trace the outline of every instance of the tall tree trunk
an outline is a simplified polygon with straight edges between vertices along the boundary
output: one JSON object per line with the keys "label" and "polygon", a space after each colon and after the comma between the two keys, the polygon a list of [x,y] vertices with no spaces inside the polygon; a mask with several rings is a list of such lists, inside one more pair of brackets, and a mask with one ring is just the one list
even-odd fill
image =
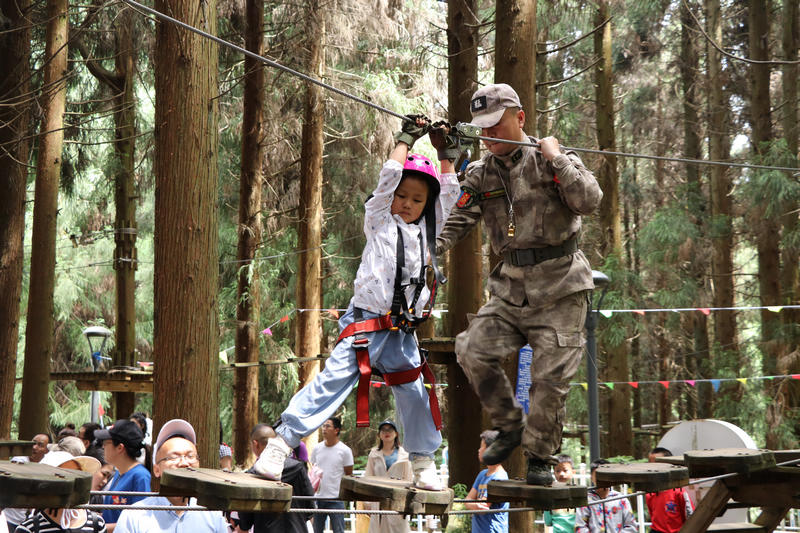
{"label": "tall tree trunk", "polygon": [[[594,45],[595,55],[601,59],[595,70],[595,88],[597,132],[598,147],[602,150],[616,151],[614,118],[612,51],[612,25],[609,21],[602,29],[594,34]],[[603,198],[600,208],[600,226],[604,231],[600,251],[604,257],[616,256],[621,262],[623,256],[619,199],[619,180],[616,156],[606,155],[600,161],[600,167],[596,173],[597,178],[603,193]],[[609,394],[609,403],[614,407],[608,410],[609,430],[607,450],[609,455],[632,455],[632,436],[630,390],[626,387],[615,387]],[[605,345],[607,364],[606,375],[608,381],[629,381],[628,355],[624,342],[614,346]],[[601,0],[597,5],[598,9],[595,15],[595,24],[600,25],[609,18],[610,7],[608,0]]]}
{"label": "tall tree trunk", "polygon": [[[117,162],[115,180],[115,237],[114,266],[116,273],[116,323],[115,350],[111,359],[114,366],[133,366],[135,362],[136,337],[135,332],[135,271],[137,267],[137,257],[135,245],[137,236],[135,175],[136,105],[134,82],[136,63],[136,52],[133,39],[134,11],[124,5],[115,19],[115,71],[108,71],[100,62],[93,58],[86,43],[78,37],[74,42],[84,59],[88,69],[95,78],[109,88],[114,93],[114,110],[115,132],[114,150]],[[135,392],[114,392],[115,418],[129,417],[135,406]],[[91,8],[84,24],[92,19],[96,10]]]}
{"label": "tall tree trunk", "polygon": [[[766,214],[765,206],[757,206],[754,216],[756,233],[759,279],[760,300],[762,306],[772,306],[781,301],[780,284],[780,229],[778,216]],[[772,140],[772,130],[769,87],[770,65],[752,63],[749,67],[751,96],[750,104],[752,133],[751,140],[758,162],[764,163],[762,158],[768,151],[766,144]],[[769,2],[765,0],[749,0],[749,37],[750,57],[755,60],[767,61],[769,54],[769,24],[767,16]],[[762,365],[765,376],[777,373],[777,358],[780,351],[780,342],[777,337],[780,329],[780,316],[767,310],[761,310],[761,338],[764,357]],[[777,430],[783,415],[780,402],[768,405],[766,443],[767,448],[775,449],[779,446]],[[771,382],[767,382],[766,388],[769,396],[774,387]]]}
{"label": "tall tree trunk", "polygon": [[68,0],[48,0],[44,72],[42,101],[43,117],[39,142],[34,203],[30,278],[36,282],[30,283],[27,320],[24,369],[19,422],[19,437],[27,440],[47,428],[50,361],[54,352],[54,319],[55,247],[59,181],[62,160],[63,128],[66,98],[68,19]]}
{"label": "tall tree trunk", "polygon": [[[116,274],[116,345],[112,363],[118,366],[134,366],[136,346],[135,273],[137,266],[136,240],[137,236],[135,175],[136,105],[134,82],[137,49],[134,44],[133,34],[134,22],[133,17],[137,16],[130,7],[124,6],[117,21],[117,52],[115,60],[116,77],[119,83],[115,100],[115,153],[119,162],[118,172],[115,178],[115,205],[116,209],[114,267]],[[117,418],[128,417],[135,410],[135,392],[115,392],[114,399]]]}
{"label": "tall tree trunk", "polygon": [[[681,4],[680,12],[681,26],[681,59],[680,63],[683,95],[684,157],[697,160],[702,158],[700,131],[698,88],[699,84],[698,75],[699,62],[697,46],[698,32],[690,12],[688,0]],[[705,284],[707,267],[703,251],[706,241],[706,200],[703,194],[700,171],[696,165],[686,165],[686,173],[688,189],[686,210],[689,219],[693,220],[698,230],[698,238],[693,244],[689,270],[697,288],[697,295],[694,304],[697,308],[707,306]],[[692,334],[694,341],[693,353],[685,363],[692,376],[696,376],[695,371],[701,361],[709,356],[708,323],[706,315],[699,313],[694,313],[691,320]],[[687,405],[693,419],[696,415],[696,403],[693,395],[687,395]]]}
{"label": "tall tree trunk", "polygon": [[[322,165],[324,145],[323,129],[325,108],[324,97],[319,86],[307,82],[306,89],[302,135],[301,176],[298,233],[298,249],[302,251],[298,256],[298,266],[296,296],[297,307],[303,309],[319,309],[321,298],[321,279],[322,201]],[[307,70],[321,80],[325,69],[324,52],[325,21],[322,4],[317,0],[308,0],[306,18],[308,37],[306,46],[308,51]],[[321,339],[321,319],[319,310],[299,312],[296,321],[295,353],[297,357],[310,357],[319,354]],[[303,363],[300,368],[300,388],[311,382],[319,371],[319,362]],[[314,432],[310,437],[315,438],[318,432]]]}
{"label": "tall tree trunk", "polygon": [[[786,142],[788,157],[787,166],[798,167],[798,67],[797,62],[800,43],[799,0],[784,0],[782,44],[784,60],[796,63],[783,65],[782,70],[783,116],[782,120],[783,136]],[[798,268],[798,257],[800,250],[795,246],[785,246],[782,252],[782,287],[783,295],[782,304],[796,304],[800,298],[800,268]],[[798,231],[799,202],[795,202],[784,209],[785,214],[782,218],[782,222],[784,235],[790,235]],[[800,324],[800,313],[797,309],[785,310],[784,323],[790,326]],[[791,336],[792,348],[796,347],[798,341],[796,331]]]}
{"label": "tall tree trunk", "polygon": [[[798,99],[797,86],[798,68],[796,64],[783,65],[782,86],[784,112],[782,121],[784,138],[786,142],[788,155],[787,166],[796,168],[798,164]],[[784,60],[797,62],[800,37],[800,28],[798,0],[784,0],[782,45]],[[798,277],[798,255],[800,251],[796,246],[786,245],[782,251],[782,288],[784,304],[796,304],[800,298],[800,281]],[[800,348],[800,311],[796,309],[786,309],[783,314],[783,324],[788,336],[789,350],[794,351]],[[800,230],[798,218],[800,203],[795,202],[785,208],[782,222],[784,235],[796,234]],[[796,412],[800,409],[800,387],[796,380],[788,380],[789,394],[789,408]],[[796,363],[789,368],[787,373],[795,374],[800,372],[800,366]],[[800,431],[800,420],[794,426],[795,435]]]}
{"label": "tall tree trunk", "polygon": [[[713,303],[715,307],[732,307],[734,303],[733,231],[732,226],[733,209],[731,196],[732,182],[727,167],[713,166],[710,170],[711,222],[712,259],[711,270],[713,289]],[[730,145],[728,134],[729,129],[728,98],[724,90],[725,83],[721,53],[708,43],[706,47],[708,96],[707,98],[709,156],[711,160],[723,161],[729,159]],[[734,311],[719,311],[714,314],[714,332],[715,352],[725,351],[738,352],[736,317]],[[707,32],[716,43],[723,44],[722,20],[719,0],[705,0]],[[713,396],[710,383],[703,383],[699,388],[699,416],[704,419],[713,416]],[[706,379],[713,376],[715,354],[711,353],[709,358],[700,365],[699,376]]]}
{"label": "tall tree trunk", "polygon": [[[477,8],[475,0],[451,0],[448,4],[448,88],[449,116],[452,123],[469,116],[470,98],[476,86],[478,42],[476,12]],[[447,365],[448,396],[447,423],[445,427],[449,444],[449,468],[451,483],[471,484],[473,476],[480,466],[475,453],[475,441],[459,438],[458,435],[478,435],[481,430],[481,417],[475,415],[481,412],[481,405],[458,362],[452,361]],[[482,277],[481,226],[477,225],[472,231],[450,251],[448,265],[459,265],[448,270],[448,333],[453,336],[465,330],[468,324],[466,314],[477,312],[482,300]],[[473,159],[478,160],[478,146],[473,146]]]}
{"label": "tall tree trunk", "polygon": [[[154,410],[156,430],[170,418],[183,418],[190,422],[200,436],[198,447],[201,464],[212,467],[219,462],[219,403],[218,312],[217,305],[218,271],[217,153],[218,139],[218,47],[210,41],[171,24],[156,24],[155,86],[156,94],[155,123],[155,256],[154,277],[155,309],[154,350],[155,356]],[[154,8],[211,34],[216,34],[217,9],[215,0],[199,3],[186,0],[157,0]]]}
{"label": "tall tree trunk", "polygon": [[9,439],[14,409],[13,399],[15,386],[22,280],[26,180],[28,172],[26,165],[29,159],[30,145],[28,139],[31,102],[30,95],[30,49],[29,0],[0,0],[0,14],[9,22],[6,30],[0,34],[0,71],[6,74],[0,80],[0,177],[0,238],[0,355],[0,439]]}
{"label": "tall tree trunk", "polygon": [[[549,24],[537,24],[538,35],[536,49],[537,49],[535,70],[537,86],[536,87],[537,108],[536,117],[536,130],[528,128],[539,138],[549,135],[548,120],[549,116],[547,112],[549,99],[549,89],[544,83],[548,79],[547,64],[547,55],[546,45],[549,35]],[[540,8],[546,9],[550,5],[546,4]]]}
{"label": "tall tree trunk", "polygon": [[[264,146],[262,142],[262,126],[264,111],[265,71],[262,63],[245,56],[245,70],[242,127],[242,149],[237,260],[239,264],[237,301],[236,363],[256,363],[259,359],[258,319],[259,315],[259,289],[257,269],[252,262],[262,237],[261,202],[263,171]],[[246,464],[251,456],[249,433],[258,421],[258,366],[247,366],[234,371],[234,422],[233,441],[236,464]],[[263,32],[264,0],[246,0],[245,48],[259,55],[263,55]]]}
{"label": "tall tree trunk", "polygon": [[[526,129],[532,131],[536,129],[536,74],[535,70],[536,44],[536,0],[496,0],[495,65],[495,82],[508,84],[516,90],[526,115]],[[510,530],[521,532],[533,532],[533,513],[511,513],[509,521]],[[526,461],[520,446],[511,456],[506,464],[510,477],[524,477],[526,470]],[[509,358],[504,366],[511,383],[516,383],[518,363],[518,356]],[[530,409],[537,408],[531,404]]]}
{"label": "tall tree trunk", "polygon": [[528,132],[536,129],[536,37],[537,33],[536,18],[536,0],[496,0],[495,70],[495,83],[508,83],[517,91],[526,115],[526,123]]}

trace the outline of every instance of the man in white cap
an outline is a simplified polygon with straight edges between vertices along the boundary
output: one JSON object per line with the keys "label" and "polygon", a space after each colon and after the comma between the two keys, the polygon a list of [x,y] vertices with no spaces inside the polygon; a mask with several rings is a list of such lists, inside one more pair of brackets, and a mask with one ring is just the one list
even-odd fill
{"label": "man in white cap", "polygon": [[[35,532],[40,533],[51,533],[65,531],[76,533],[106,533],[105,523],[100,514],[82,509],[44,509],[37,511],[21,523],[15,531],[21,533]],[[50,451],[41,459],[39,463],[65,469],[78,470],[93,474],[100,469],[100,463],[96,458],[85,456],[75,456],[65,451]]]}
{"label": "man in white cap", "polygon": [[[224,517],[220,511],[201,511],[126,509],[120,515],[116,528],[116,533],[154,533],[158,532],[187,533],[225,533],[229,531]],[[153,449],[153,475],[159,479],[165,469],[199,467],[199,458],[196,446],[196,434],[193,428],[187,421],[180,419],[173,419],[164,424],[159,433]],[[165,506],[169,505],[182,506],[196,506],[195,498],[152,496],[139,501],[135,506]]]}
{"label": "man in white cap", "polygon": [[[481,128],[488,153],[468,166],[462,185],[462,193],[437,242],[437,252],[446,251],[467,235],[482,218],[486,227],[493,251],[503,259],[487,281],[491,297],[456,340],[455,350],[460,363],[500,436],[484,451],[485,464],[501,464],[521,442],[528,460],[527,484],[550,485],[554,481],[548,464],[560,447],[566,395],[581,358],[588,293],[593,287],[591,267],[576,243],[583,215],[588,215],[598,207],[603,195],[595,178],[574,152],[563,152],[556,137],[536,139],[524,134],[525,116],[518,94],[507,84],[490,84],[474,92],[471,102],[472,122]],[[532,346],[530,409],[526,419],[501,364],[527,343]]]}

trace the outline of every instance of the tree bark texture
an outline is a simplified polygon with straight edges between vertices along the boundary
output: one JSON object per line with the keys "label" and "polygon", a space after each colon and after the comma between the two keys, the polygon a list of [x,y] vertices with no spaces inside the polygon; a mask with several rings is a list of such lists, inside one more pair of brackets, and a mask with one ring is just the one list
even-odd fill
{"label": "tree bark texture", "polygon": [[14,409],[13,399],[16,373],[24,251],[23,247],[27,165],[31,145],[28,140],[31,103],[30,96],[30,29],[28,15],[30,0],[0,0],[0,14],[9,22],[6,31],[0,33],[0,72],[6,73],[0,80],[0,263],[0,359],[0,439],[9,439]]}
{"label": "tree bark texture", "polygon": [[[713,303],[715,307],[732,307],[734,303],[733,231],[732,226],[733,209],[731,196],[732,182],[727,167],[713,166],[709,168],[710,178],[711,231],[712,251],[711,270]],[[730,154],[728,97],[724,90],[726,81],[722,65],[722,54],[711,45],[706,44],[708,93],[707,99],[709,159],[719,161],[728,159]],[[733,311],[719,311],[714,314],[714,335],[715,351],[738,351],[736,316]],[[706,22],[706,31],[716,43],[723,44],[722,20],[719,0],[705,0]],[[699,416],[705,418],[713,416],[713,396],[710,384],[704,384],[699,390]],[[699,365],[700,377],[709,379],[714,368],[713,357]]]}
{"label": "tree bark texture", "polygon": [[[448,86],[449,118],[453,124],[461,117],[470,116],[470,98],[476,88],[477,70],[477,25],[475,0],[454,0],[448,3]],[[448,438],[449,448],[448,465],[452,483],[463,483],[470,486],[480,466],[475,453],[475,441],[462,438],[458,435],[478,435],[481,431],[481,417],[475,415],[481,412],[481,404],[458,363],[452,360],[447,366],[448,398],[447,422],[444,430]],[[453,337],[467,328],[467,313],[476,313],[481,304],[483,280],[481,247],[482,239],[480,223],[460,242],[449,253],[448,265],[458,265],[447,272],[448,322],[449,333]],[[478,158],[478,146],[472,146],[473,160]]]}
{"label": "tree bark texture", "polygon": [[[136,101],[134,83],[136,71],[136,51],[133,35],[134,22],[133,17],[138,15],[125,5],[120,12],[116,27],[116,42],[115,73],[118,84],[115,97],[115,153],[119,163],[118,170],[115,180],[115,203],[116,209],[114,267],[116,275],[116,344],[112,362],[116,366],[136,366],[136,352],[135,272],[137,268],[136,240],[137,236],[136,203],[138,196],[135,185]],[[135,392],[117,392],[113,394],[117,418],[129,417],[135,408]]]}
{"label": "tree bark texture", "polygon": [[[612,42],[612,22],[607,22],[602,29],[593,35],[595,55],[601,59],[595,69],[595,88],[597,135],[598,145],[601,150],[616,151],[614,120],[615,116],[613,95]],[[616,156],[608,155],[600,159],[600,167],[595,174],[604,193],[600,208],[600,227],[604,229],[600,252],[605,257],[615,255],[622,261],[623,255],[619,198],[619,180]],[[609,391],[608,428],[609,433],[607,447],[610,455],[630,455],[632,451],[632,436],[630,390],[626,387],[619,387]],[[622,343],[616,346],[605,346],[607,364],[606,371],[607,381],[629,381],[629,366],[626,346]],[[602,0],[597,5],[594,24],[599,25],[609,19],[610,7],[608,1]]]}
{"label": "tree bark texture", "polygon": [[[782,74],[783,114],[782,118],[783,134],[786,144],[788,156],[788,166],[797,168],[798,162],[798,64],[798,46],[800,46],[800,21],[798,0],[784,0],[783,5],[782,47],[784,60],[796,63],[782,66]],[[800,285],[798,261],[799,250],[795,246],[785,245],[782,251],[782,289],[783,295],[782,304],[796,303],[800,297]],[[796,202],[785,207],[782,222],[784,234],[788,235],[797,231],[800,204]],[[785,310],[784,323],[790,325],[800,324],[800,313],[797,309]],[[791,339],[794,349],[798,342],[796,332]]]}
{"label": "tree bark texture", "polygon": [[508,83],[516,90],[526,114],[526,122],[530,131],[535,130],[536,120],[536,28],[536,0],[497,0],[496,5],[495,56],[495,83]]}
{"label": "tree bark texture", "polygon": [[[321,342],[321,319],[319,310],[321,299],[321,281],[322,203],[322,167],[324,144],[323,126],[325,109],[324,96],[320,87],[307,82],[304,111],[304,122],[302,130],[301,183],[298,230],[298,266],[296,296],[297,308],[313,310],[298,313],[296,320],[296,332],[295,353],[297,357],[313,357],[319,353]],[[308,52],[307,71],[321,80],[325,68],[324,53],[324,13],[318,0],[309,0],[306,13],[308,38],[306,44]],[[299,387],[303,387],[312,381],[319,371],[319,361],[301,364]]]}
{"label": "tree bark texture", "polygon": [[[760,301],[762,306],[771,306],[780,301],[780,228],[778,216],[768,214],[764,206],[759,206],[755,209],[754,218],[759,274]],[[750,119],[752,129],[751,140],[754,152],[758,156],[764,156],[768,150],[767,145],[772,139],[771,109],[769,87],[770,65],[752,63],[749,67],[751,96],[750,107],[751,114]],[[748,12],[750,59],[765,61],[769,58],[769,41],[768,2],[764,0],[750,0]],[[780,316],[765,309],[761,311],[761,334],[763,358],[762,368],[766,375],[774,375],[777,371],[777,360],[780,349],[777,337],[780,327]],[[768,406],[766,444],[768,448],[775,449],[779,447],[775,430],[782,418],[782,410],[779,403]],[[767,391],[775,389],[770,381],[764,386]],[[757,156],[757,161],[762,162],[761,158]]]}
{"label": "tree bark texture", "polygon": [[[691,159],[702,159],[702,149],[700,135],[701,127],[698,112],[701,105],[698,97],[699,79],[698,75],[699,57],[697,46],[699,33],[689,10],[696,8],[692,3],[691,7],[687,1],[680,6],[681,34],[681,51],[680,66],[683,100],[684,157]],[[689,274],[694,280],[697,292],[694,304],[698,308],[708,305],[706,290],[707,257],[703,250],[706,242],[706,200],[703,193],[700,170],[697,165],[686,165],[686,175],[688,190],[686,208],[689,219],[693,220],[698,232],[698,237],[692,245],[693,252],[689,264]],[[693,353],[686,362],[687,369],[692,370],[691,375],[696,375],[695,370],[709,355],[708,323],[706,315],[699,314],[691,320],[692,336],[694,342]],[[696,415],[696,404],[694,395],[688,395],[688,409],[693,419]]]}
{"label": "tree bark texture", "polygon": [[[262,126],[264,111],[265,71],[262,63],[245,56],[245,70],[242,127],[242,149],[237,259],[239,263],[237,303],[236,363],[254,363],[259,361],[258,321],[259,317],[259,276],[252,262],[262,237],[261,203],[263,172],[264,146],[262,140]],[[236,464],[246,464],[251,457],[249,433],[258,421],[258,365],[235,369],[234,382],[234,420],[233,443]],[[246,48],[259,55],[263,55],[263,32],[264,0],[246,0]]]}
{"label": "tree bark texture", "polygon": [[25,356],[19,423],[19,438],[28,439],[48,428],[48,400],[50,363],[54,350],[54,305],[56,224],[58,205],[58,193],[62,159],[63,130],[66,95],[68,20],[68,0],[48,0],[43,87],[41,99],[43,118],[40,131],[34,203],[30,279],[36,282],[30,283],[26,333]]}
{"label": "tree bark texture", "polygon": [[[218,314],[217,305],[218,271],[217,153],[218,139],[218,47],[209,40],[167,23],[158,23],[156,31],[155,85],[156,93],[155,124],[156,147],[155,154],[155,255],[154,278],[155,308],[154,343],[155,362],[154,379],[154,403],[155,433],[168,419],[181,418],[190,421],[199,435],[198,448],[201,464],[211,467],[219,463],[219,401]],[[216,35],[216,1],[157,0],[155,9]]]}
{"label": "tree bark texture", "polygon": [[[526,125],[528,130],[535,130],[536,126],[536,32],[536,0],[498,0],[496,4],[495,57],[495,82],[508,84],[516,90],[526,114]],[[510,477],[520,477],[526,474],[526,460],[520,447],[512,453],[505,465]],[[516,532],[533,532],[533,513],[512,513],[509,518],[509,529]],[[512,383],[516,383],[518,356],[513,356],[504,365],[505,370]]]}

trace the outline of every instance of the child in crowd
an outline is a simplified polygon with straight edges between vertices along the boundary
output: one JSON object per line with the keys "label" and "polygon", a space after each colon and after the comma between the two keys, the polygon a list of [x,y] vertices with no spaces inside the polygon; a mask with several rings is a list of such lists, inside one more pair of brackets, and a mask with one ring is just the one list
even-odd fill
{"label": "child in crowd", "polygon": [[[576,511],[573,507],[568,509],[560,509],[544,511],[544,520],[545,526],[549,527],[553,533],[574,533],[575,517]],[[572,458],[568,455],[562,454],[555,457],[558,462],[554,468],[555,479],[557,483],[572,484],[574,473]]]}
{"label": "child in crowd", "polygon": [[[254,465],[254,470],[263,477],[279,481],[285,459],[302,438],[314,431],[343,403],[355,385],[359,382],[359,407],[363,409],[361,391],[368,391],[370,367],[375,367],[393,387],[399,419],[404,429],[406,447],[411,457],[415,487],[431,490],[441,489],[433,457],[441,442],[439,415],[434,393],[429,397],[422,375],[432,375],[421,357],[413,327],[424,315],[424,308],[431,292],[425,284],[427,270],[431,264],[438,279],[443,281],[436,268],[435,241],[456,200],[459,190],[453,163],[460,151],[457,139],[449,133],[449,125],[442,123],[431,125],[426,117],[417,115],[406,118],[389,159],[383,166],[377,187],[365,204],[364,230],[367,240],[354,285],[354,295],[345,314],[339,319],[340,337],[322,372],[294,396],[274,428],[278,435],[270,440]],[[427,133],[439,154],[442,176],[427,157],[409,152],[415,141]],[[365,419],[359,416],[358,426],[368,425],[368,413]]]}
{"label": "child in crowd", "polygon": [[[508,475],[501,464],[489,465],[479,473],[472,487],[467,496],[466,500],[485,500],[487,496],[488,483],[493,480],[508,480]],[[508,533],[508,512],[501,511],[497,513],[472,514],[472,533]],[[479,462],[484,463],[484,452],[496,439],[500,432],[493,430],[487,430],[480,434],[481,442],[478,452]],[[496,509],[500,510],[509,508],[509,502],[490,504],[483,502],[479,503],[465,503],[466,509],[481,510]]]}

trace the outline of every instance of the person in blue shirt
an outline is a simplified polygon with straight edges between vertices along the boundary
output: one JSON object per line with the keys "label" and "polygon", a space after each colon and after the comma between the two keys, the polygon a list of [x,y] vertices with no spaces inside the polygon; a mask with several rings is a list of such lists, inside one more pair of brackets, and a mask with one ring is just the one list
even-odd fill
{"label": "person in blue shirt", "polygon": [[[229,529],[223,514],[219,511],[202,511],[127,509],[120,514],[115,533],[228,533]],[[161,428],[153,450],[153,474],[159,478],[165,469],[199,467],[199,459],[196,446],[196,435],[194,429],[187,421],[180,419],[172,419]],[[196,506],[195,498],[152,496],[138,501],[135,506]]]}
{"label": "person in blue shirt", "polygon": [[[472,533],[508,533],[508,513],[503,511],[495,513],[472,514]],[[466,500],[486,500],[488,483],[493,480],[507,480],[508,476],[501,464],[489,465],[479,473],[472,487],[467,496]],[[481,442],[478,452],[479,461],[483,463],[484,452],[497,438],[500,432],[488,429],[480,434]],[[509,508],[509,502],[497,503],[475,502],[465,504],[467,509],[480,510],[486,510],[493,509],[504,510]]]}
{"label": "person in blue shirt", "polygon": [[[151,475],[147,468],[136,460],[144,446],[144,434],[137,423],[127,419],[119,419],[108,429],[95,430],[94,437],[103,443],[104,456],[106,461],[117,469],[107,490],[111,491],[146,492],[151,490]],[[123,504],[132,504],[142,499],[142,496],[110,495],[105,497],[104,504],[116,505]],[[102,512],[109,533],[113,532],[121,510],[107,509]]]}

